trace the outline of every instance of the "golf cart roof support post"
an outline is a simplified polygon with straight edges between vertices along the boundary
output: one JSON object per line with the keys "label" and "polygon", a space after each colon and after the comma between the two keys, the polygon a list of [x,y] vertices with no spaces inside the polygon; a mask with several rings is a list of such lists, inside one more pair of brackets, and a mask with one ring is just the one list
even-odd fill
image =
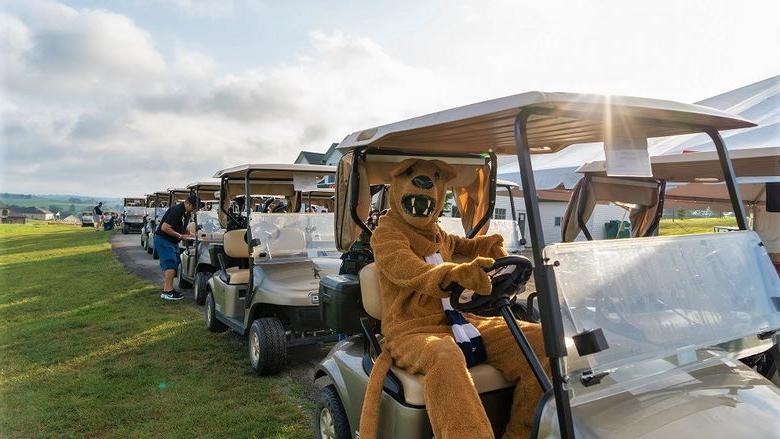
{"label": "golf cart roof support post", "polygon": [[[252,304],[254,294],[253,281],[254,261],[252,255],[253,248],[252,247],[251,219],[252,208],[250,184],[250,178],[252,170],[248,169],[245,175],[244,185],[245,187],[245,200],[244,200],[247,216],[246,225],[245,240],[247,244],[249,264],[248,262],[249,274],[248,285],[249,289],[245,303],[245,308],[249,309]],[[248,317],[248,312],[244,314]]]}
{"label": "golf cart roof support post", "polygon": [[496,190],[497,170],[497,158],[495,153],[491,151],[490,154],[490,161],[491,167],[489,177],[489,204],[485,213],[476,226],[466,233],[466,238],[472,238],[478,234],[479,232],[489,220],[492,216],[495,205]]}
{"label": "golf cart roof support post", "polygon": [[540,307],[540,313],[543,329],[545,351],[549,359],[561,438],[566,439],[574,438],[573,423],[568,392],[565,386],[567,380],[561,359],[567,355],[563,326],[553,270],[551,266],[546,266],[542,255],[544,240],[541,220],[526,129],[529,117],[540,111],[531,106],[518,112],[514,124],[514,135],[522,188],[526,207],[526,219],[528,223],[534,258],[534,276]]}
{"label": "golf cart roof support post", "polygon": [[366,233],[368,237],[372,237],[372,232],[365,223],[358,215],[357,208],[359,198],[360,182],[360,175],[358,167],[358,162],[366,156],[364,156],[365,152],[356,150],[353,154],[353,161],[351,171],[351,176],[349,180],[350,184],[349,192],[350,194],[350,214],[354,222]]}
{"label": "golf cart roof support post", "polygon": [[712,140],[716,148],[723,174],[724,181],[727,187],[730,199],[733,207],[737,223],[740,230],[747,230],[747,224],[744,206],[739,191],[729,153],[718,130],[710,128],[705,131]]}
{"label": "golf cart roof support post", "polygon": [[516,209],[513,195],[511,186],[505,186],[508,192],[508,193],[511,215],[513,221],[517,221]]}

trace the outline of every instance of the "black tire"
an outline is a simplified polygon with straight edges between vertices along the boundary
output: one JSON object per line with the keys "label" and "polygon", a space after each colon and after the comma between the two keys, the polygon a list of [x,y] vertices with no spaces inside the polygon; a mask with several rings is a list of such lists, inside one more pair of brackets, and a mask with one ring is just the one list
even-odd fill
{"label": "black tire", "polygon": [[248,343],[248,354],[250,361],[250,365],[257,374],[264,375],[270,375],[275,374],[282,370],[287,360],[287,351],[285,330],[280,320],[276,318],[258,318],[252,324],[249,332]]}
{"label": "black tire", "polygon": [[122,234],[127,234],[129,233],[129,229],[127,225],[123,225],[122,228]]}
{"label": "black tire", "polygon": [[152,254],[152,249],[149,244],[149,239],[150,239],[148,235],[147,234],[147,239],[146,239],[144,248],[148,254]]}
{"label": "black tire", "polygon": [[215,305],[214,299],[210,291],[208,291],[206,299],[206,306],[204,310],[204,317],[207,329],[211,332],[220,333],[218,332],[223,332],[228,328],[225,324],[218,320],[216,316]]}
{"label": "black tire", "polygon": [[201,306],[205,304],[208,286],[208,281],[211,277],[213,273],[207,272],[197,272],[194,279],[193,286],[193,298],[196,304]]}
{"label": "black tire", "polygon": [[182,272],[183,268],[181,262],[179,262],[175,279],[174,280],[175,284],[175,288],[179,290],[184,289],[192,288],[192,284],[186,280],[182,276]]}
{"label": "black tire", "polygon": [[350,429],[346,413],[334,385],[328,385],[321,390],[318,397],[314,419],[315,427],[315,435],[317,439],[333,438],[338,439],[351,439]]}
{"label": "black tire", "polygon": [[159,254],[157,252],[156,247],[152,249],[152,256],[154,260],[158,260],[159,258]]}

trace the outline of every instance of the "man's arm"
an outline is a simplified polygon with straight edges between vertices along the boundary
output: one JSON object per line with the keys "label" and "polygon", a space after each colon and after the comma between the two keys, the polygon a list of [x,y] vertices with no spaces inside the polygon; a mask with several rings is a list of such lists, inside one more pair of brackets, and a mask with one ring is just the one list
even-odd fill
{"label": "man's arm", "polygon": [[180,240],[187,237],[187,235],[183,235],[174,230],[172,226],[166,222],[161,223],[161,230],[168,235],[177,239],[178,240]]}

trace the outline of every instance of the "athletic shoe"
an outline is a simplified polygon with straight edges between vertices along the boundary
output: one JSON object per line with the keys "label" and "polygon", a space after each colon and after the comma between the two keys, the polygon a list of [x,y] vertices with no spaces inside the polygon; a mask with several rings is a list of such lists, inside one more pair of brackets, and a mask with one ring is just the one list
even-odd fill
{"label": "athletic shoe", "polygon": [[160,297],[164,300],[172,301],[176,301],[181,300],[184,298],[182,294],[180,292],[176,291],[171,291],[169,292],[163,292]]}

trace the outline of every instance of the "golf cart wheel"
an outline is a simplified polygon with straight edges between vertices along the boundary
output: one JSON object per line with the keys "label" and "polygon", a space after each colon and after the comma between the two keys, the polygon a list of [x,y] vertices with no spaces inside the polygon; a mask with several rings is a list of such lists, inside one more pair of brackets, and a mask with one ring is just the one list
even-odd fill
{"label": "golf cart wheel", "polygon": [[206,306],[204,311],[204,315],[206,327],[210,332],[224,332],[227,328],[225,324],[220,321],[216,318],[215,304],[213,296],[209,291],[206,298]]}
{"label": "golf cart wheel", "polygon": [[149,237],[147,236],[144,247],[146,251],[148,254],[152,254],[152,249],[149,244]]}
{"label": "golf cart wheel", "polygon": [[248,349],[251,367],[257,373],[261,375],[269,375],[277,373],[284,367],[287,357],[286,335],[285,330],[280,320],[276,318],[259,318],[252,323],[249,334]]}
{"label": "golf cart wheel", "polygon": [[127,225],[123,225],[122,228],[122,234],[128,234],[129,232],[128,226]]}
{"label": "golf cart wheel", "polygon": [[194,279],[193,286],[193,296],[195,303],[201,306],[205,304],[208,285],[208,281],[212,275],[211,273],[207,272],[197,272]]}
{"label": "golf cart wheel", "polygon": [[159,259],[159,255],[157,251],[156,247],[152,249],[152,256],[154,260],[158,260]]}
{"label": "golf cart wheel", "polygon": [[315,416],[315,434],[318,439],[350,439],[350,430],[346,414],[337,392],[333,385],[328,385],[321,390],[318,397]]}
{"label": "golf cart wheel", "polygon": [[182,289],[191,288],[192,284],[184,279],[182,276],[182,267],[183,269],[181,262],[180,262],[177,267],[177,273],[175,279],[175,284],[177,288],[178,289]]}

